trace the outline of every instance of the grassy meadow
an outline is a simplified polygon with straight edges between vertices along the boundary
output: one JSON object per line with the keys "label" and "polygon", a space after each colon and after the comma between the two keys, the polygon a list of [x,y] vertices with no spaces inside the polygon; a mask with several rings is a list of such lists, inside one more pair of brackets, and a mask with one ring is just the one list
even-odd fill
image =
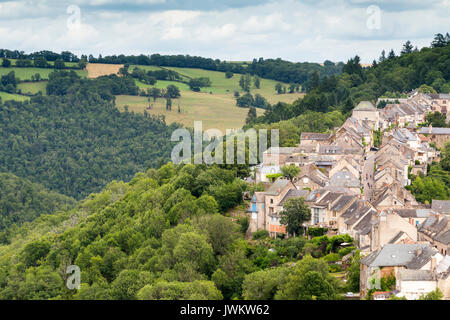
{"label": "grassy meadow", "polygon": [[[232,96],[220,94],[198,93],[190,91],[184,91],[179,99],[172,99],[172,111],[166,111],[166,100],[162,98],[157,99],[155,103],[152,98],[149,102],[147,97],[122,95],[116,97],[116,104],[122,112],[127,105],[129,111],[138,112],[143,113],[145,111],[150,114],[159,115],[164,115],[167,123],[179,122],[183,124],[187,127],[193,127],[194,121],[201,120],[203,123],[203,129],[216,128],[222,130],[224,134],[226,129],[241,128],[245,123],[245,119],[249,110],[245,108],[240,108],[235,105],[235,101]],[[265,111],[261,109],[257,109],[257,114],[260,115]],[[181,113],[178,112],[178,105],[180,105]],[[151,109],[147,108],[151,105]]]}
{"label": "grassy meadow", "polygon": [[[158,80],[154,87],[161,88],[165,88],[171,84],[177,86],[181,92],[181,99],[173,99],[172,111],[165,111],[165,99],[158,99],[149,103],[146,97],[118,96],[116,102],[119,109],[123,110],[124,106],[128,105],[129,111],[140,112],[146,111],[150,114],[160,114],[166,116],[166,123],[179,122],[188,127],[192,127],[194,120],[202,120],[204,129],[217,128],[223,131],[228,128],[241,128],[245,123],[245,119],[249,109],[237,107],[234,92],[238,91],[241,95],[245,93],[239,85],[240,74],[235,74],[232,78],[228,79],[225,77],[225,73],[222,72],[191,68],[163,67],[165,69],[175,71],[186,79],[204,77],[209,77],[213,86],[206,88],[202,88],[201,92],[195,92],[191,91],[188,85],[184,83],[173,81],[164,81]],[[276,81],[265,79],[261,79],[260,84],[260,88],[256,89],[252,84],[251,92],[254,96],[257,92],[267,99],[269,103],[274,104],[281,101],[282,102],[291,103],[298,99],[303,97],[303,93],[285,94],[277,94],[275,90]],[[157,70],[161,67],[154,66],[136,66],[138,67],[145,70]],[[151,86],[136,80],[137,86],[142,89],[150,88]],[[264,114],[264,110],[260,109],[256,111],[258,115]],[[178,113],[178,103],[180,103],[182,113]],[[130,65],[130,73],[136,67]],[[154,106],[148,110],[149,104]]]}
{"label": "grassy meadow", "polygon": [[17,89],[22,91],[21,92],[24,94],[36,94],[41,91],[43,95],[46,95],[46,86],[48,82],[49,81],[40,81],[38,82],[24,82],[20,83],[17,85]]}

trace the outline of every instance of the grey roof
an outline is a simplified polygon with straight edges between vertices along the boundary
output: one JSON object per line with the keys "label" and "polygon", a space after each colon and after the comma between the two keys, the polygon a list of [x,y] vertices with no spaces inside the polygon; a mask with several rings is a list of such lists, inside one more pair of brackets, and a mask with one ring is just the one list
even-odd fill
{"label": "grey roof", "polygon": [[450,243],[450,230],[448,230],[443,232],[442,232],[435,236],[434,240],[439,242],[445,245],[449,245]]}
{"label": "grey roof", "polygon": [[303,132],[302,131],[300,140],[313,140],[324,141],[329,139],[330,138],[330,134],[326,133],[327,134],[321,133],[315,133],[307,132]]}
{"label": "grey roof", "polygon": [[340,211],[346,207],[352,200],[356,198],[355,196],[348,195],[344,195],[337,201],[331,209],[335,211]]}
{"label": "grey roof", "polygon": [[393,209],[393,212],[397,213],[399,215],[404,218],[425,218],[429,217],[431,213],[431,209],[413,208],[403,208],[401,209]]}
{"label": "grey roof", "polygon": [[431,127],[433,128],[427,127],[422,127],[419,132],[419,133],[424,134],[443,135],[450,135],[450,128],[443,128]]}
{"label": "grey roof", "polygon": [[301,197],[306,198],[309,193],[309,191],[305,190],[300,190],[292,189],[288,191],[284,197],[280,202],[279,205],[283,205],[287,200],[294,198],[299,198]]}
{"label": "grey roof", "polygon": [[436,215],[430,215],[420,226],[419,224],[418,230],[421,232],[432,234],[436,234],[447,230],[445,230],[449,222],[448,218],[445,215],[444,217]]}
{"label": "grey roof", "polygon": [[[432,255],[437,251],[428,244],[387,244],[380,250],[374,251],[374,252],[360,261],[362,263],[371,267],[405,266],[409,269],[419,269],[430,260]],[[418,249],[422,250],[418,255]]]}
{"label": "grey roof", "polygon": [[346,170],[342,171],[340,171],[335,173],[330,179],[330,184],[331,186],[335,186],[353,188],[359,188],[360,186],[360,181],[353,176],[353,174]]}
{"label": "grey roof", "polygon": [[280,178],[276,180],[266,192],[267,195],[276,195],[280,194],[283,189],[290,183],[291,183],[290,181],[285,179]]}
{"label": "grey roof", "polygon": [[366,235],[371,232],[371,223],[372,215],[375,213],[373,212],[369,212],[369,213],[364,216],[364,217],[353,229],[359,233],[361,235]]}
{"label": "grey roof", "polygon": [[404,281],[435,281],[436,279],[435,275],[431,271],[427,270],[416,270],[404,269],[399,271],[399,280]]}
{"label": "grey roof", "polygon": [[368,213],[372,208],[369,206],[363,205],[358,208],[349,219],[345,221],[345,225],[346,223],[349,227],[350,226],[356,223],[360,218]]}
{"label": "grey roof", "polygon": [[431,257],[435,255],[438,251],[433,247],[430,245],[426,246],[426,248],[425,246],[420,254],[415,256],[406,266],[409,269],[415,269],[417,270],[421,268],[427,263],[430,261]]}
{"label": "grey roof", "polygon": [[291,154],[299,150],[297,149],[299,148],[291,147],[271,147],[264,152],[264,153],[273,154]]}
{"label": "grey roof", "polygon": [[378,111],[372,103],[368,101],[363,101],[358,104],[358,106],[353,110],[360,111]]}
{"label": "grey roof", "polygon": [[440,213],[446,214],[450,214],[450,200],[432,200],[432,205],[431,207],[433,211]]}

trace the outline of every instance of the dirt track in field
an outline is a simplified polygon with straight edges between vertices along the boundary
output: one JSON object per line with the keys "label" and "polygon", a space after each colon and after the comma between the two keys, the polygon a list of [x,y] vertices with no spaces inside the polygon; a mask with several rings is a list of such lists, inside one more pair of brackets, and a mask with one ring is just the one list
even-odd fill
{"label": "dirt track in field", "polygon": [[88,73],[88,78],[95,78],[106,75],[117,74],[119,73],[120,68],[124,67],[124,65],[122,64],[108,64],[92,63],[88,63],[86,67],[86,69]]}

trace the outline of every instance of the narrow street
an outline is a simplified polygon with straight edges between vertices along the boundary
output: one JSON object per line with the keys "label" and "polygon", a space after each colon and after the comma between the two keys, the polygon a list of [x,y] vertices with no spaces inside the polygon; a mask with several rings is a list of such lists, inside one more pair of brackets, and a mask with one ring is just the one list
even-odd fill
{"label": "narrow street", "polygon": [[364,199],[368,201],[373,201],[374,193],[373,187],[374,183],[374,164],[376,152],[371,151],[365,156],[367,157],[364,163],[362,171],[362,179],[361,179],[364,192]]}

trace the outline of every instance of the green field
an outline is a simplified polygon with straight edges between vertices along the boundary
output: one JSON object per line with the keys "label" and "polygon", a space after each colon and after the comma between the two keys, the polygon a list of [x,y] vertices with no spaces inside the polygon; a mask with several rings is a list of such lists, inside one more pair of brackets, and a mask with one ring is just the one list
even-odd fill
{"label": "green field", "polygon": [[[216,128],[222,130],[225,134],[225,129],[240,128],[245,124],[245,119],[249,109],[236,107],[234,98],[228,95],[203,93],[197,93],[190,91],[186,91],[182,93],[181,99],[172,99],[172,111],[166,111],[166,104],[165,99],[160,98],[154,103],[152,98],[149,102],[147,97],[133,96],[116,96],[116,103],[120,111],[123,111],[125,106],[128,105],[128,110],[142,113],[146,110],[148,114],[164,115],[167,123],[179,122],[183,124],[187,127],[193,127],[195,121],[203,121],[203,129]],[[260,115],[265,111],[259,108],[256,113]],[[180,103],[181,113],[178,112],[178,105]],[[151,109],[148,109],[149,105],[153,105]]]}
{"label": "green field", "polygon": [[0,92],[0,97],[2,101],[12,100],[21,101],[29,100],[30,99],[29,97],[17,94],[12,94],[5,92]]}
{"label": "green field", "polygon": [[[212,71],[192,68],[186,68],[166,67],[166,69],[175,71],[190,78],[209,77],[212,83],[212,88],[202,88],[202,92],[209,92],[223,94],[229,94],[233,96],[235,91],[239,91],[241,94],[246,93],[239,87],[240,74],[235,74],[232,78],[228,79],[225,77],[225,73],[216,71]],[[260,89],[256,89],[252,83],[251,94],[260,94],[268,100],[272,104],[279,102],[284,102],[291,103],[299,98],[303,97],[303,93],[285,94],[280,95],[276,93],[275,88],[277,81],[265,79],[261,79],[260,84]]]}
{"label": "green field", "polygon": [[46,89],[47,81],[41,81],[37,82],[27,82],[19,83],[17,87],[22,93],[27,94],[36,94],[40,91],[44,96],[46,93]]}
{"label": "green field", "polygon": [[[186,79],[202,77],[209,77],[213,86],[206,88],[202,88],[202,92],[195,92],[191,91],[188,85],[182,82],[158,80],[154,87],[161,88],[165,88],[169,85],[175,85],[181,90],[181,99],[177,99],[173,100],[172,111],[166,111],[165,106],[165,100],[160,98],[154,104],[153,100],[149,103],[146,97],[118,96],[116,102],[119,109],[123,110],[124,106],[128,105],[130,111],[138,112],[142,112],[146,111],[150,114],[158,114],[166,116],[166,123],[179,122],[188,127],[193,127],[194,120],[202,120],[204,129],[217,128],[223,131],[228,128],[241,128],[245,123],[245,119],[248,113],[248,109],[237,107],[234,92],[239,91],[241,95],[245,93],[239,85],[240,74],[235,74],[232,78],[228,79],[225,77],[225,73],[221,72],[190,68],[162,67],[166,69],[175,71]],[[251,94],[259,93],[268,100],[269,103],[274,104],[278,102],[284,102],[291,103],[298,99],[303,97],[303,93],[285,94],[278,95],[275,91],[275,86],[277,82],[272,80],[261,79],[260,84],[260,89],[252,88]],[[153,86],[148,85],[136,80],[137,86],[144,90]],[[156,66],[138,66],[137,67],[147,70],[156,70],[161,68]],[[265,110],[259,109],[256,114],[261,115]],[[178,103],[180,103],[182,113],[178,113]],[[136,67],[131,65],[130,72]],[[148,109],[150,103],[154,106],[150,109]]]}
{"label": "green field", "polygon": [[[55,71],[55,69],[47,68],[33,68],[35,67],[28,68],[24,68],[10,67],[8,68],[0,67],[0,75],[8,74],[11,70],[15,72],[15,76],[21,80],[31,80],[31,76],[37,74],[35,73],[39,73],[41,77],[41,79],[48,79],[49,74],[54,71]],[[74,70],[76,73],[82,77],[86,77],[87,75],[87,71],[83,70]]]}

